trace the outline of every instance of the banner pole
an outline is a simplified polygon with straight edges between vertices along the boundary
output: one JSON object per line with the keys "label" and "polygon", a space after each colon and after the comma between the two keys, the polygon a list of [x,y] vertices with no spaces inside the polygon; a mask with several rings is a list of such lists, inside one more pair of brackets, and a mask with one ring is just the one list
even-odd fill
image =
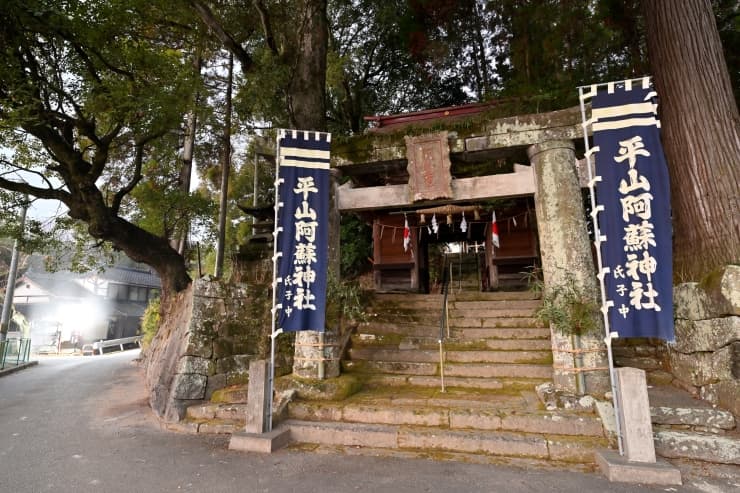
{"label": "banner pole", "polygon": [[[602,305],[601,309],[605,330],[605,342],[607,349],[608,366],[615,413],[616,429],[620,456],[624,456],[620,418],[621,414],[620,395],[619,397],[613,361],[612,344],[612,335],[609,321],[604,276],[603,262],[601,252],[601,234],[597,217],[599,210],[596,203],[596,197],[594,191],[596,181],[592,171],[591,156],[592,152],[589,144],[587,128],[589,124],[586,117],[583,88],[592,86],[578,86],[580,106],[582,117],[582,127],[585,150],[586,165],[588,169],[589,189],[591,208],[591,218],[593,226],[595,247],[596,251],[598,271],[597,277],[599,282]],[[641,78],[632,80],[643,80]]]}
{"label": "banner pole", "polygon": [[271,346],[268,387],[266,395],[268,402],[267,422],[265,426],[267,432],[272,431],[273,404],[273,400],[272,396],[274,387],[275,363],[275,352],[276,338],[281,331],[276,329],[277,314],[278,306],[277,302],[278,272],[278,259],[283,254],[278,252],[278,235],[281,230],[278,223],[279,216],[280,202],[279,188],[281,181],[279,177],[280,141],[283,130],[279,129],[276,141],[275,172],[275,179],[274,184],[275,190],[274,211],[273,254],[272,258],[273,264],[272,297],[271,322],[271,330],[270,334]]}

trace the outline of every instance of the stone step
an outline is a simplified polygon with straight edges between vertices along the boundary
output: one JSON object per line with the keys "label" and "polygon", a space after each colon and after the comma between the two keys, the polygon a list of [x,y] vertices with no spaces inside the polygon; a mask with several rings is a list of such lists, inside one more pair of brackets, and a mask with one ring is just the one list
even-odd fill
{"label": "stone step", "polygon": [[564,412],[556,413],[526,409],[528,403],[520,396],[510,395],[488,396],[488,402],[472,399],[446,399],[442,398],[416,399],[360,399],[349,402],[333,402],[301,401],[290,403],[289,418],[307,421],[324,421],[435,427],[446,429],[501,431],[600,437],[604,436],[602,423],[595,415]]}
{"label": "stone step", "polygon": [[[531,314],[535,312],[541,305],[540,300],[504,300],[482,301],[450,301],[448,298],[447,309],[452,312],[480,311],[493,310],[494,312],[500,310],[522,310],[527,311]],[[417,313],[421,311],[429,311],[437,314],[441,313],[442,309],[443,297],[435,299],[411,301],[400,299],[396,301],[374,302],[368,306],[367,311],[376,315],[380,315],[384,313],[395,313],[406,314]]]}
{"label": "stone step", "polygon": [[[550,382],[552,379],[519,378],[511,377],[483,378],[451,377],[445,376],[444,380],[446,388],[451,389],[501,390],[499,389],[514,390],[531,389],[542,383]],[[414,387],[441,388],[441,376],[402,375],[396,374],[375,374],[364,376],[363,381],[368,388],[388,388],[414,386]]]}
{"label": "stone step", "polygon": [[243,384],[238,384],[225,387],[214,391],[210,399],[211,403],[222,404],[247,403],[247,385]]}
{"label": "stone step", "polygon": [[469,340],[492,339],[550,339],[550,329],[541,327],[498,327],[494,328],[451,328],[450,333],[453,339],[458,339]]}
{"label": "stone step", "polygon": [[364,361],[344,360],[341,362],[343,371],[360,373],[365,374],[375,374],[380,373],[391,374],[414,375],[430,376],[437,375],[439,366],[438,363],[389,362],[379,361]]}
{"label": "stone step", "polygon": [[468,319],[485,319],[518,318],[535,318],[534,310],[527,308],[488,308],[464,309],[455,308],[449,310],[450,324],[462,324]]}
{"label": "stone step", "polygon": [[650,408],[653,424],[658,426],[679,427],[689,428],[693,429],[700,428],[704,431],[717,434],[729,430],[734,430],[736,426],[736,421],[734,415],[730,412],[708,407],[674,407],[652,406]]}
{"label": "stone step", "polygon": [[[444,350],[445,361],[455,363],[533,363],[552,362],[552,351],[529,351],[517,350],[507,351],[485,350]],[[391,349],[369,348],[352,348],[349,352],[351,360],[363,360],[397,362],[438,362],[440,358],[439,351],[430,349]]]}
{"label": "stone step", "polygon": [[[489,378],[525,378],[544,379],[548,380],[552,378],[552,365],[493,363],[445,363],[445,377],[462,377],[482,379]],[[352,360],[344,360],[342,364],[343,371],[365,374],[375,374],[379,373],[421,376],[439,376],[439,363],[425,362],[403,362]]]}
{"label": "stone step", "polygon": [[[453,290],[448,295],[448,302],[469,301],[501,301],[540,300],[540,295],[532,291],[509,291],[487,292],[456,292]],[[410,304],[418,302],[437,302],[441,303],[442,294],[438,293],[432,294],[410,293],[375,293],[372,300],[375,303],[384,303],[389,302],[401,304]]]}
{"label": "stone step", "polygon": [[165,428],[171,431],[194,434],[232,434],[240,431],[244,431],[246,424],[246,417],[232,420],[216,419],[199,419],[187,418],[179,422],[173,423],[166,423]]}
{"label": "stone step", "polygon": [[[465,340],[492,339],[550,339],[550,329],[543,327],[534,327],[510,325],[495,327],[449,327],[449,338]],[[440,325],[401,325],[389,323],[361,323],[356,330],[360,334],[367,334],[406,337],[417,337],[438,339],[440,334]],[[448,330],[442,332],[447,339]]]}
{"label": "stone step", "polygon": [[197,420],[202,419],[221,419],[225,420],[240,419],[245,419],[246,413],[246,403],[232,404],[207,402],[209,403],[198,404],[188,407],[186,413],[186,417]]}
{"label": "stone step", "polygon": [[401,334],[405,336],[426,337],[438,337],[440,330],[439,324],[402,324],[378,322],[363,322],[358,325],[357,332],[365,334],[383,334],[387,335],[396,334]]}
{"label": "stone step", "polygon": [[[444,346],[445,350],[459,350],[486,349],[506,351],[525,350],[530,351],[534,350],[551,351],[551,344],[549,339],[468,339],[444,338]],[[377,347],[405,349],[438,349],[438,337],[417,337],[394,335],[354,334],[352,338],[352,348]]]}
{"label": "stone step", "polygon": [[[482,320],[490,319],[499,320],[526,318],[528,323],[534,323],[540,325],[536,320],[534,310],[525,308],[491,308],[470,310],[450,309],[448,313],[448,320],[450,325],[467,326],[496,326],[495,322],[483,324]],[[384,323],[409,324],[416,323],[438,325],[441,319],[442,313],[438,306],[423,309],[417,308],[409,309],[377,310],[370,313],[369,323]]]}
{"label": "stone step", "polygon": [[467,301],[463,300],[453,301],[448,300],[448,306],[450,310],[491,310],[514,309],[522,309],[535,310],[539,308],[542,304],[541,300],[495,300],[473,301]]}
{"label": "stone step", "polygon": [[493,318],[485,317],[462,317],[460,318],[450,318],[449,325],[451,329],[482,328],[547,328],[547,325],[534,317],[497,317]]}
{"label": "stone step", "polygon": [[417,450],[447,452],[462,452],[493,456],[520,457],[580,463],[584,462],[592,463],[594,449],[605,446],[604,439],[572,437],[557,435],[547,436],[533,434],[493,431],[444,430],[432,428],[356,423],[326,422],[321,423],[291,419],[286,422],[291,431],[291,438],[297,442],[330,445],[383,448],[388,449]]}
{"label": "stone step", "polygon": [[501,377],[534,378],[551,379],[553,370],[551,364],[542,365],[534,364],[513,364],[477,363],[461,364],[447,363],[445,366],[445,376],[454,377],[492,378]]}
{"label": "stone step", "polygon": [[712,463],[740,465],[740,435],[736,432],[730,435],[720,435],[708,433],[686,432],[667,430],[662,430],[654,432],[654,440],[656,453],[667,458],[699,460]]}

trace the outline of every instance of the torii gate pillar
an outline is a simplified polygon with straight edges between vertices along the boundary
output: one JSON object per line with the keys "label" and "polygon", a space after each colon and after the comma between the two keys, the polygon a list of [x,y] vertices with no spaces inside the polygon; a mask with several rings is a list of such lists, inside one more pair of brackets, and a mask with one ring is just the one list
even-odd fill
{"label": "torii gate pillar", "polygon": [[[533,145],[528,148],[528,155],[534,169],[535,179],[535,202],[542,266],[546,290],[572,283],[599,304],[598,286],[586,222],[586,218],[578,175],[576,170],[574,144],[569,140],[554,140]],[[592,334],[579,337],[564,336],[551,328],[553,355],[553,379],[558,387],[580,394],[603,394],[610,389],[606,355],[606,349],[602,339],[604,332],[600,318],[601,328]],[[593,369],[584,372],[579,368]]]}

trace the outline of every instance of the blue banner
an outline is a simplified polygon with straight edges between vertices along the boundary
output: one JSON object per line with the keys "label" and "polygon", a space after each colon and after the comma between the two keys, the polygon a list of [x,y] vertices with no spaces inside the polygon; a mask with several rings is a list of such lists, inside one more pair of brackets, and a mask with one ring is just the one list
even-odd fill
{"label": "blue banner", "polygon": [[672,286],[672,231],[668,172],[660,140],[659,123],[657,119],[657,95],[646,78],[633,84],[629,81],[600,86],[592,100],[592,117],[594,149],[596,153],[596,175],[600,177],[596,194],[599,209],[604,208],[599,215],[600,242],[609,321],[613,332],[617,332],[619,337],[651,337],[674,341]]}
{"label": "blue banner", "polygon": [[325,133],[290,130],[280,130],[278,135],[277,220],[276,252],[278,257],[276,268],[277,294],[276,298],[277,328],[286,331],[310,330],[323,331],[325,327],[326,286],[327,282],[330,167],[330,134]]}

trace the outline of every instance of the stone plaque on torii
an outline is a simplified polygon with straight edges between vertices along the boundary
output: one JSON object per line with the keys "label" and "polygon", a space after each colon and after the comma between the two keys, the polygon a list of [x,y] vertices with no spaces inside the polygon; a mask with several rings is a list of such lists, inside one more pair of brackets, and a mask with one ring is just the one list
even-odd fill
{"label": "stone plaque on torii", "polygon": [[408,189],[410,202],[414,202],[426,200],[447,199],[454,197],[451,186],[452,177],[450,169],[451,165],[449,154],[448,131],[444,131],[420,136],[405,136],[407,162],[407,169],[409,176]]}

